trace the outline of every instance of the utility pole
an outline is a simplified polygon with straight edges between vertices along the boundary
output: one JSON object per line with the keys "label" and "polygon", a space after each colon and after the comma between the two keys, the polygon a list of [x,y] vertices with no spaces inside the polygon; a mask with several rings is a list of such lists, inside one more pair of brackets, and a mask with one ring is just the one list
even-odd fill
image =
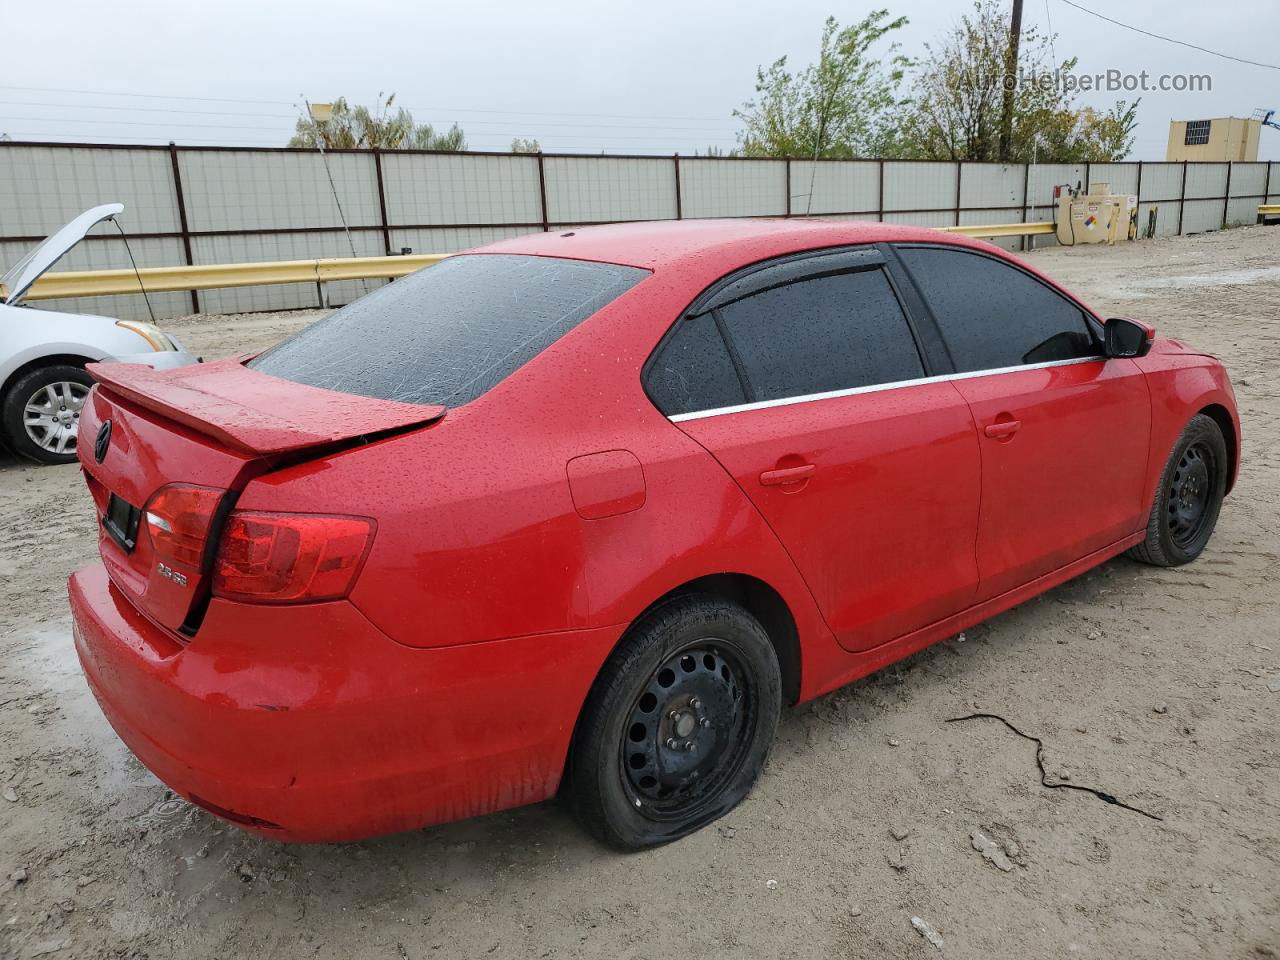
{"label": "utility pole", "polygon": [[1008,50],[1003,81],[1003,97],[998,159],[1002,162],[1008,162],[1010,152],[1013,114],[1017,79],[1022,12],[1022,0],[1013,0]]}

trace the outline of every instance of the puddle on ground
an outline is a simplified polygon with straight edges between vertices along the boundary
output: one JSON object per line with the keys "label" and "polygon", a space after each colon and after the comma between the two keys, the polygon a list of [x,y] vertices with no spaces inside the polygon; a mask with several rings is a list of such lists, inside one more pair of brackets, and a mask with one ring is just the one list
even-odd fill
{"label": "puddle on ground", "polygon": [[1165,277],[1136,277],[1126,282],[1131,296],[1144,296],[1152,292],[1175,289],[1198,289],[1251,284],[1256,282],[1273,280],[1280,281],[1280,265],[1271,267],[1249,268],[1203,274],[1194,274]]}

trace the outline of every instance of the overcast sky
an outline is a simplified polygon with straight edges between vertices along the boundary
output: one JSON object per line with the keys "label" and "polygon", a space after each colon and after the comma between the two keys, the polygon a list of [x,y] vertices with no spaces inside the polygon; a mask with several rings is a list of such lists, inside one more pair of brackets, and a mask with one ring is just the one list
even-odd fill
{"label": "overcast sky", "polygon": [[[299,98],[372,102],[379,91],[394,91],[420,122],[463,125],[471,149],[507,149],[513,136],[536,137],[546,151],[669,153],[735,145],[733,109],[752,95],[755,68],[785,53],[795,67],[813,60],[825,16],[854,22],[877,5],[819,0],[691,0],[620,4],[515,0],[445,3],[234,0],[196,4],[135,0],[123,5],[91,0],[6,3],[4,68],[0,76],[0,130],[18,139],[283,145],[291,132]],[[1078,55],[1080,74],[1119,69],[1131,72],[1210,74],[1211,92],[1144,94],[1132,159],[1163,160],[1169,120],[1249,115],[1257,107],[1280,107],[1280,71],[1237,63],[1123,30],[1056,0],[1027,0],[1023,23],[1044,28],[1051,17],[1059,59]],[[1191,0],[1079,0],[1084,6],[1146,29],[1250,60],[1280,64],[1280,5],[1274,0],[1237,0],[1210,6]],[[940,36],[970,5],[962,0],[895,0],[889,11],[911,18],[900,39],[909,54]],[[1260,158],[1280,160],[1280,130],[1263,129]],[[1101,107],[1126,94],[1090,94],[1079,99]]]}

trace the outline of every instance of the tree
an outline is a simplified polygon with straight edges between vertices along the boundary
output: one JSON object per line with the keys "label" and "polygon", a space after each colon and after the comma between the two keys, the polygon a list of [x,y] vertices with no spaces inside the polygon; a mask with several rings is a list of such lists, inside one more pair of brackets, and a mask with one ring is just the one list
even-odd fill
{"label": "tree", "polygon": [[541,152],[541,148],[537,139],[516,137],[512,141],[510,149],[512,153],[517,153],[536,154]]}
{"label": "tree", "polygon": [[1006,83],[1013,85],[1013,110],[1009,162],[1068,162],[1120,160],[1132,147],[1137,104],[1119,101],[1106,112],[1074,106],[1074,95],[1064,81],[1077,64],[1074,58],[1056,64],[1052,57],[1052,38],[1030,27],[1022,32],[1019,76],[1010,78],[1007,73],[1010,35],[1002,4],[996,0],[975,0],[972,13],[964,16],[937,45],[926,45],[926,54],[914,78],[912,106],[902,127],[901,156],[933,159],[988,161],[998,160],[1002,103]]}
{"label": "tree", "polygon": [[429,124],[417,125],[409,111],[401,107],[392,112],[395,94],[384,97],[380,92],[374,111],[364,106],[351,106],[342,96],[333,101],[331,118],[321,121],[309,116],[297,120],[294,136],[288,142],[289,147],[340,149],[420,149],[458,151],[467,149],[463,131],[455,123],[448,131],[438,132]]}
{"label": "tree", "polygon": [[739,137],[745,156],[848,157],[878,155],[897,140],[897,116],[905,102],[898,97],[898,90],[911,61],[898,53],[898,45],[891,42],[879,57],[871,49],[908,22],[905,17],[889,20],[888,10],[876,10],[857,23],[841,28],[833,16],[825,21],[817,62],[794,74],[788,70],[786,56],[757,71],[756,97],[733,112],[747,127]]}

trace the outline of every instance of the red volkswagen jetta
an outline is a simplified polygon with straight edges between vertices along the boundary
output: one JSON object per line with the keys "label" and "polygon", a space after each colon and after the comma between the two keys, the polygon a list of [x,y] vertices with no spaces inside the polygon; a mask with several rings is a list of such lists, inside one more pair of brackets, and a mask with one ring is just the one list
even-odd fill
{"label": "red volkswagen jetta", "polygon": [[131,365],[98,365],[78,451],[101,521],[101,560],[70,580],[77,648],[88,680],[111,724],[140,760],[184,797],[223,818],[276,839],[336,842],[542,801],[562,788],[589,829],[616,847],[639,848],[677,839],[722,815],[745,797],[769,753],[781,705],[810,699],[889,664],[1123,552],[1159,566],[1187,563],[1203,550],[1237,471],[1240,432],[1233,392],[1220,362],[1131,319],[1105,320],[1035,270],[991,245],[933,231],[877,224],[742,220],[636,224],[521,237],[462,255],[381,288],[256,357],[162,371]]}

